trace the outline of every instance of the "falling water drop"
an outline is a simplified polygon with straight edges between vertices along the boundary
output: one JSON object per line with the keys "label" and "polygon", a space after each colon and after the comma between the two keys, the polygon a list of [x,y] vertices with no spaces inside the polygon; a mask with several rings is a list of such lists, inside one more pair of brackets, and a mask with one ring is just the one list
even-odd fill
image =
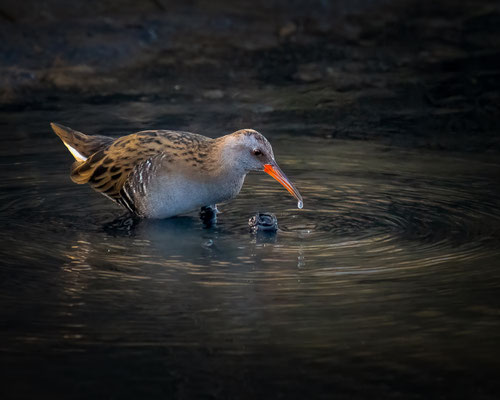
{"label": "falling water drop", "polygon": [[297,204],[297,207],[300,209],[304,208],[303,207],[303,201],[301,200],[299,200]]}

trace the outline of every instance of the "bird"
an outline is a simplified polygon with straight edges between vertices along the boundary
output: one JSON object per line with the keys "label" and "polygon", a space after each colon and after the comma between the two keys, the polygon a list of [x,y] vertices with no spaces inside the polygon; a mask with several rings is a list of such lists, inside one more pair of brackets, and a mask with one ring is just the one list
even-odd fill
{"label": "bird", "polygon": [[230,200],[237,196],[241,189],[246,175],[251,171],[264,171],[282,184],[297,201],[298,209],[303,207],[303,197],[278,166],[270,143],[262,134],[252,129],[242,129],[215,139],[189,132],[169,130],[146,130],[115,138],[98,135],[88,135],[56,123],[51,123],[51,127],[75,159],[70,174],[72,181],[78,184],[88,184],[95,190],[117,203],[135,216],[142,218],[164,219],[200,209],[208,208],[216,210],[217,204]]}

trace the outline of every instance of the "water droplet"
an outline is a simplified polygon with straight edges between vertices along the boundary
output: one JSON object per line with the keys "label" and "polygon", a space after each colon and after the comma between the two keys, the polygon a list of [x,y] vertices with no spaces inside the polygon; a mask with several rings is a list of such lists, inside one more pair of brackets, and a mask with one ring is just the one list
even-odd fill
{"label": "water droplet", "polygon": [[303,203],[300,199],[297,204],[297,207],[300,209],[304,208],[303,207]]}

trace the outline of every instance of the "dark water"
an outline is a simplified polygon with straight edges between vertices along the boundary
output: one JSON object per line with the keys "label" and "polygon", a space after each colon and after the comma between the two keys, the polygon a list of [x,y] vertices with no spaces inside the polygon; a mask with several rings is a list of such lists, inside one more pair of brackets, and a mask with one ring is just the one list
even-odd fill
{"label": "dark water", "polygon": [[[206,230],[196,214],[162,221],[143,221],[131,227],[116,221],[122,211],[87,187],[71,184],[68,174],[70,155],[46,126],[49,119],[65,122],[72,116],[96,115],[93,105],[73,106],[57,106],[5,114],[0,145],[0,260],[0,352],[3,369],[1,390],[10,398],[192,398],[461,398],[494,399],[499,394],[500,318],[500,217],[499,158],[492,155],[405,149],[366,142],[311,138],[306,125],[291,137],[263,124],[257,128],[271,140],[278,160],[304,196],[304,210],[297,210],[295,202],[279,184],[263,174],[250,174],[238,199],[222,206],[217,226]],[[114,133],[126,133],[147,123],[122,116],[130,101],[115,102],[89,121],[91,133],[104,132],[113,124]],[[249,233],[247,219],[260,210],[277,214],[280,228],[276,236],[256,236]],[[156,106],[145,102],[134,115]]]}
{"label": "dark water", "polygon": [[[97,1],[27,0],[0,4],[0,399],[361,399],[500,399],[500,69],[500,4],[493,0],[434,1],[404,0],[224,1]],[[70,155],[47,125],[52,120],[88,133],[118,136],[144,129],[182,129],[214,137],[242,128],[256,128],[270,139],[280,165],[305,197],[302,211],[284,188],[265,174],[250,174],[238,199],[220,206],[219,224],[207,230],[195,213],[175,219],[129,224],[120,209],[88,187],[74,185],[69,178]],[[246,221],[258,212],[275,213],[280,228],[276,235],[253,235]]]}

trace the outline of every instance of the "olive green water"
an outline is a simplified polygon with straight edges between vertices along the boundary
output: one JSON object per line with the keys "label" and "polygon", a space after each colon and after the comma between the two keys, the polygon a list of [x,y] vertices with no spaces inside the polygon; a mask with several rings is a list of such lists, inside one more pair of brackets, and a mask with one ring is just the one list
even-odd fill
{"label": "olive green water", "polygon": [[[68,172],[71,156],[43,122],[46,117],[64,122],[66,115],[56,111],[35,111],[11,115],[8,124],[17,127],[15,134],[0,138],[0,260],[0,344],[3,390],[18,397],[91,398],[272,398],[495,398],[498,393],[500,315],[499,286],[500,161],[493,155],[404,149],[367,142],[311,138],[306,125],[291,136],[263,124],[257,128],[271,140],[279,164],[303,194],[305,207],[298,211],[295,200],[276,182],[264,174],[250,174],[238,199],[222,206],[217,225],[206,230],[196,214],[162,221],[145,221],[132,225],[115,220],[124,213],[106,198],[70,181]],[[248,231],[247,219],[260,210],[277,214],[280,229],[276,235],[255,236]],[[93,119],[94,132],[104,133],[109,125]],[[123,126],[137,122],[123,119]]]}

